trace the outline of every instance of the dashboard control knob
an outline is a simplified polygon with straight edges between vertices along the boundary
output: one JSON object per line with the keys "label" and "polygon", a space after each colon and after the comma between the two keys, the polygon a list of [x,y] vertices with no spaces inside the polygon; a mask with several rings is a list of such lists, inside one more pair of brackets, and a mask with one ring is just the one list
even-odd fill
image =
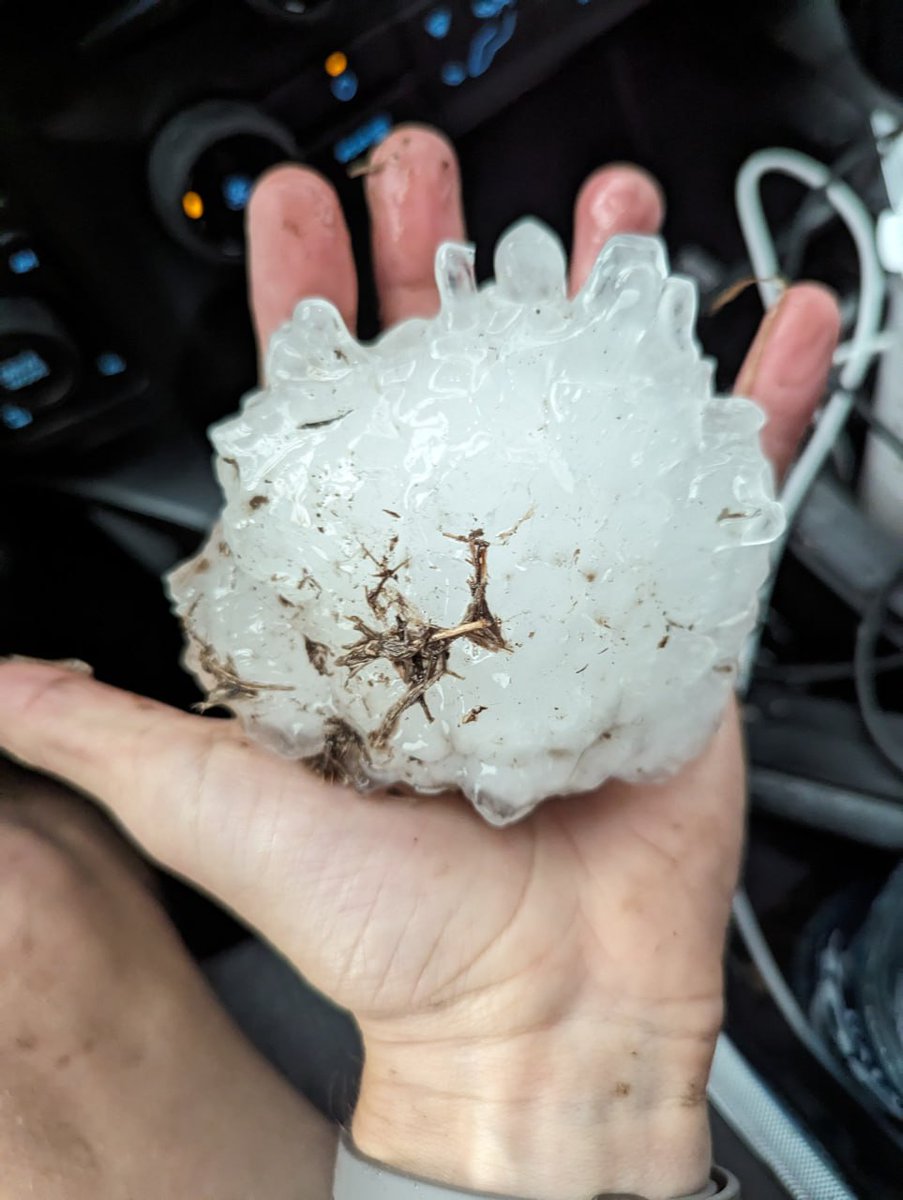
{"label": "dashboard control knob", "polygon": [[176,240],[199,256],[215,262],[242,261],[245,251],[244,212],[256,179],[273,165],[298,156],[294,138],[283,125],[250,105],[231,101],[206,101],[178,115],[162,128],[151,150],[148,168],[151,197],[162,223]]}

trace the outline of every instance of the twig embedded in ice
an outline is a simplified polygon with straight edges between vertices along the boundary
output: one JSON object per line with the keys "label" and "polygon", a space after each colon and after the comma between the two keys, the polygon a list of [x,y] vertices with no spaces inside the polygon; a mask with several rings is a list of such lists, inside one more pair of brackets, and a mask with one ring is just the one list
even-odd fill
{"label": "twig embedded in ice", "polygon": [[434,720],[426,699],[429,689],[449,672],[448,661],[451,644],[464,637],[484,649],[499,651],[509,649],[502,637],[499,622],[490,611],[486,600],[488,543],[482,536],[482,528],[465,535],[444,535],[468,546],[468,557],[473,573],[468,582],[471,598],[461,622],[448,628],[431,623],[415,612],[398,589],[380,605],[381,593],[390,579],[397,583],[398,573],[409,564],[409,558],[395,567],[388,567],[388,558],[398,541],[397,535],[391,540],[386,554],[379,560],[369,551],[364,552],[379,567],[377,587],[366,591],[368,607],[383,620],[394,606],[396,613],[394,622],[384,629],[374,629],[358,616],[351,617],[351,623],[361,636],[358,641],[344,647],[346,653],[335,662],[355,675],[367,665],[382,659],[391,663],[407,686],[406,692],[392,704],[378,727],[369,737],[373,748],[384,748],[394,733],[403,714],[418,703],[430,723]]}
{"label": "twig embedded in ice", "polygon": [[[507,542],[520,528],[524,523],[532,518],[535,514],[535,506],[531,506],[515,523],[515,524],[505,531],[497,535],[497,540],[501,543]],[[579,550],[576,554],[579,558]]]}

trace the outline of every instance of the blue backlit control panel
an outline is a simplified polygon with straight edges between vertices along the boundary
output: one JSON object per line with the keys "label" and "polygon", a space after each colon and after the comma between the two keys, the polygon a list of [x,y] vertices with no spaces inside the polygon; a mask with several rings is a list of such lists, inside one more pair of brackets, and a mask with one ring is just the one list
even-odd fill
{"label": "blue backlit control panel", "polygon": [[[339,106],[360,111],[355,123],[343,122],[331,139],[332,157],[344,165],[367,153],[401,119],[432,121],[454,136],[471,128],[495,106],[510,102],[512,89],[537,82],[576,49],[644,0],[426,0],[420,5],[404,5],[402,19],[340,44],[322,60],[322,68],[331,80],[332,93]],[[411,99],[403,111],[388,100],[394,89],[400,89]]]}
{"label": "blue backlit control panel", "polygon": [[[0,452],[35,451],[55,445],[67,445],[79,440],[79,427],[91,422],[92,414],[105,413],[134,397],[146,384],[121,347],[104,343],[96,332],[71,329],[46,300],[27,294],[13,294],[7,286],[0,296]],[[4,269],[8,275],[38,283],[38,274],[43,268],[40,252],[18,246],[10,252],[7,245]],[[38,265],[32,265],[31,255],[38,259]]]}
{"label": "blue backlit control panel", "polygon": [[[242,262],[245,252],[243,214],[259,174],[282,159],[297,158],[327,170],[356,163],[381,141],[399,121],[413,119],[435,124],[455,136],[480,121],[496,80],[499,104],[507,103],[526,63],[549,56],[550,48],[566,31],[570,39],[562,54],[572,51],[585,30],[584,41],[596,32],[591,16],[642,4],[645,0],[424,0],[417,2],[326,0],[317,6],[306,0],[253,0],[252,7],[304,30],[312,50],[306,64],[252,102],[210,98],[174,116],[158,132],[149,157],[149,180],[153,202],[168,232],[196,255],[214,262]],[[555,61],[547,61],[544,70],[554,69]]]}
{"label": "blue backlit control panel", "polygon": [[467,4],[438,3],[427,8],[415,26],[421,27],[425,46],[429,48],[438,67],[438,78],[445,87],[456,88],[470,80],[479,79],[491,69],[498,57],[514,38],[523,17],[522,0],[472,0]]}
{"label": "blue backlit control panel", "polygon": [[60,404],[72,395],[78,385],[81,369],[79,353],[70,335],[48,307],[34,299],[0,298],[0,423],[7,429],[17,430],[30,425],[41,411]]}
{"label": "blue backlit control panel", "polygon": [[[357,107],[361,113],[353,123],[344,122],[332,139],[332,158],[343,165],[363,157],[387,135],[396,122],[412,118],[443,124],[443,107],[456,90],[468,90],[464,85],[484,77],[503,54],[519,27],[522,0],[450,0],[406,9],[405,19],[397,26],[369,32],[354,42],[340,46],[324,58],[323,69],[332,79],[333,96],[349,108]],[[392,103],[392,97],[400,91],[405,97],[404,104]],[[350,79],[347,89],[341,86],[346,77]],[[350,102],[369,100],[364,106]]]}
{"label": "blue backlit control panel", "polygon": [[30,229],[27,210],[16,204],[12,193],[0,189],[0,457],[77,449],[80,445],[95,445],[124,428],[136,425],[142,407],[134,402],[147,391],[147,380],[131,352],[85,298],[84,291],[55,254],[51,235]]}

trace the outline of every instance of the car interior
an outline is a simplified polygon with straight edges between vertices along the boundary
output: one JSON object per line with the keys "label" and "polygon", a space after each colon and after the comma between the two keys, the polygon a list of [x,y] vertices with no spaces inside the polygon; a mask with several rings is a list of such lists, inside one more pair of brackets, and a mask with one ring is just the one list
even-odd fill
{"label": "car interior", "polygon": [[[221,505],[205,431],[255,385],[257,365],[246,295],[244,213],[256,179],[277,162],[307,162],[333,182],[346,209],[362,280],[360,336],[378,332],[360,164],[395,124],[414,120],[443,130],[458,149],[479,278],[491,274],[490,247],[518,217],[536,215],[570,243],[573,199],[586,174],[608,161],[635,161],[660,179],[668,200],[664,233],[673,269],[698,285],[700,340],[728,392],[761,313],[762,281],[818,279],[837,292],[845,324],[825,407],[795,470],[791,520],[742,693],[750,769],[750,845],[727,954],[728,1013],[710,1090],[718,1159],[742,1176],[748,1196],[889,1200],[903,1189],[903,275],[903,12],[897,0],[230,0],[89,0],[49,9],[25,0],[0,0],[0,652],[86,660],[101,679],[189,710],[202,698],[180,664],[182,633],[161,588],[161,576],[198,546]],[[237,921],[184,884],[160,873],[167,909],[228,1010],[268,1058],[326,1114],[343,1121],[353,1106],[361,1052],[354,1026]]]}

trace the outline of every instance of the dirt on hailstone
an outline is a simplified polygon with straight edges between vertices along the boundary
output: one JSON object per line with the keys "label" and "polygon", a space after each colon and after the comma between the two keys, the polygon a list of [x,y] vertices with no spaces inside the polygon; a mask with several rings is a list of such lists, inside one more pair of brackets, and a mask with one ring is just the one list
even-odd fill
{"label": "dirt on hailstone", "polygon": [[[364,592],[370,616],[351,618],[359,639],[343,648],[346,653],[332,660],[332,666],[348,668],[350,676],[375,661],[389,662],[406,685],[406,691],[388,709],[378,727],[364,738],[339,717],[327,721],[323,751],[304,760],[307,767],[328,781],[361,787],[369,783],[366,770],[371,750],[383,749],[396,731],[402,715],[414,705],[420,705],[428,721],[434,721],[426,697],[431,687],[450,671],[449,660],[451,646],[460,638],[491,651],[509,650],[498,619],[491,611],[487,600],[489,543],[480,528],[465,535],[445,534],[450,539],[466,544],[472,573],[467,582],[469,598],[459,623],[447,629],[423,618],[396,587],[398,574],[410,560],[389,565],[399,538],[392,536],[385,554],[380,560],[364,547],[364,554],[376,565],[376,582]],[[198,712],[257,696],[263,691],[293,691],[292,686],[245,680],[239,675],[230,656],[221,662],[211,645],[199,637],[192,627],[193,606],[182,620],[187,635],[194,644],[201,670],[215,681],[205,702],[197,706]],[[331,649],[305,636],[305,649],[310,662],[320,674],[330,674]],[[465,724],[476,721],[486,706],[476,706],[462,719]],[[221,544],[220,553],[228,553],[228,546]]]}

